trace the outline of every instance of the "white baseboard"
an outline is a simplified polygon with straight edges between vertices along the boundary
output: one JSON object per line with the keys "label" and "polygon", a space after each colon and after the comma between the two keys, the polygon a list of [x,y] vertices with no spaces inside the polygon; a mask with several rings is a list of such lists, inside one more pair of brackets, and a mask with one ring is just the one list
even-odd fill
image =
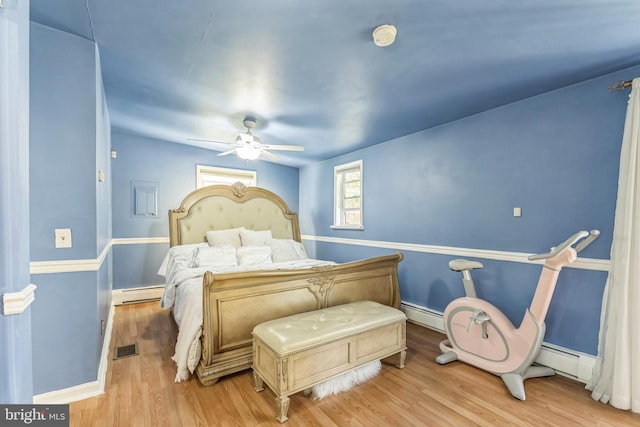
{"label": "white baseboard", "polygon": [[164,292],[164,285],[160,285],[156,286],[135,288],[112,290],[112,300],[114,305],[119,305],[154,300],[159,300],[162,296]]}
{"label": "white baseboard", "polygon": [[104,336],[100,362],[98,371],[97,380],[91,382],[40,394],[33,397],[33,404],[66,404],[100,395],[104,393],[108,363],[109,359],[112,332],[114,315],[114,307],[112,303],[109,313]]}
{"label": "white baseboard", "polygon": [[[592,376],[592,370],[595,365],[596,358],[594,356],[578,352],[555,345],[543,342],[541,351],[535,363],[552,368],[560,375],[566,376],[586,384],[590,384]],[[434,330],[444,333],[443,314],[425,307],[410,303],[401,302],[401,310],[406,314],[408,319],[414,322]]]}
{"label": "white baseboard", "polygon": [[99,394],[104,393],[106,378],[107,371],[109,359],[109,355],[111,350],[111,339],[114,319],[115,311],[113,301],[109,313],[104,336],[100,362],[98,373],[98,380],[100,387]]}
{"label": "white baseboard", "polygon": [[82,384],[59,390],[57,390],[40,394],[33,397],[33,404],[66,404],[77,401],[97,396],[102,394],[99,381],[93,381],[93,382]]}

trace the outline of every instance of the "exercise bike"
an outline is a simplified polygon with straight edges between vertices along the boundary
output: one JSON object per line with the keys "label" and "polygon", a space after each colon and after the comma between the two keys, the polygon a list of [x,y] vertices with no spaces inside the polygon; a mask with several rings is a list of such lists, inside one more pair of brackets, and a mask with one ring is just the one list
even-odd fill
{"label": "exercise bike", "polygon": [[526,311],[520,325],[517,329],[502,312],[491,304],[477,297],[470,271],[484,266],[479,262],[460,259],[450,261],[449,266],[453,271],[462,272],[466,297],[457,298],[446,307],[443,318],[445,331],[448,339],[441,342],[439,347],[442,352],[436,359],[437,363],[444,364],[458,360],[500,376],[512,395],[517,399],[525,400],[524,381],[529,378],[555,375],[554,369],[532,365],[540,351],[545,332],[544,322],[559,274],[563,266],[571,263],[577,259],[577,254],[600,235],[598,229],[590,232],[580,231],[546,254],[532,255],[527,258],[532,261],[544,260],[542,271],[530,306]]}

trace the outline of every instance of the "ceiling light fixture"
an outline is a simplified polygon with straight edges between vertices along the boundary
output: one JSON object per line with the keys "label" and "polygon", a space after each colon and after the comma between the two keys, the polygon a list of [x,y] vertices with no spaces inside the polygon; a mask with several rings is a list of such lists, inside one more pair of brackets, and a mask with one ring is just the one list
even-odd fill
{"label": "ceiling light fixture", "polygon": [[247,145],[236,148],[236,152],[238,156],[242,159],[249,160],[253,160],[257,159],[260,155],[262,150],[258,147],[255,147],[251,145],[247,144]]}
{"label": "ceiling light fixture", "polygon": [[227,145],[233,147],[228,150],[218,154],[218,156],[225,156],[233,153],[237,154],[240,158],[247,160],[253,160],[257,159],[262,155],[273,161],[279,160],[279,157],[269,150],[300,151],[304,151],[304,147],[297,145],[262,144],[260,138],[254,135],[252,131],[256,124],[255,118],[248,117],[242,122],[247,129],[246,132],[240,132],[236,137],[234,142],[229,142],[201,139],[194,139],[190,138],[187,140],[196,141],[212,142]]}
{"label": "ceiling light fixture", "polygon": [[373,38],[374,42],[377,46],[384,47],[388,46],[394,43],[397,34],[397,30],[395,26],[391,25],[381,25],[374,29],[373,34]]}

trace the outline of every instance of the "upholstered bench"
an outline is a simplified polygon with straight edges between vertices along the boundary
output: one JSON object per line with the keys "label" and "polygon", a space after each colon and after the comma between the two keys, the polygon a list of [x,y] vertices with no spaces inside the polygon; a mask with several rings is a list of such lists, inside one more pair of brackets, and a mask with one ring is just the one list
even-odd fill
{"label": "upholstered bench", "polygon": [[373,361],[398,354],[396,366],[403,369],[406,352],[406,316],[399,310],[371,301],[360,301],[295,315],[262,323],[253,329],[253,371],[256,391],[263,391],[263,380],[276,395],[277,421],[286,422],[290,395],[308,388],[318,383]]}

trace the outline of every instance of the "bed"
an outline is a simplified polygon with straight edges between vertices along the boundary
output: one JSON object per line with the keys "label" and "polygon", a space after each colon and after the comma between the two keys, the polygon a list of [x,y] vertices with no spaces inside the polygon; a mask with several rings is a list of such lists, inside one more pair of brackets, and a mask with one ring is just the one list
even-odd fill
{"label": "bed", "polygon": [[[297,214],[291,212],[284,201],[274,193],[263,188],[246,186],[238,182],[232,186],[222,185],[209,186],[192,192],[185,197],[178,209],[169,210],[170,248],[159,271],[167,279],[161,306],[172,310],[179,328],[174,359],[178,366],[176,381],[186,380],[195,371],[201,383],[206,386],[215,384],[221,377],[250,368],[252,361],[252,330],[258,324],[269,320],[349,302],[369,300],[397,308],[400,304],[398,277],[398,264],[404,257],[399,253],[340,264],[327,261],[309,259],[302,245]],[[239,265],[227,265],[223,260],[234,255]],[[202,263],[203,258],[214,252],[213,263]],[[236,231],[242,235],[239,247],[235,240]],[[264,258],[268,247],[269,259]],[[261,259],[269,262],[253,262]],[[254,253],[253,258],[245,253]]]}

